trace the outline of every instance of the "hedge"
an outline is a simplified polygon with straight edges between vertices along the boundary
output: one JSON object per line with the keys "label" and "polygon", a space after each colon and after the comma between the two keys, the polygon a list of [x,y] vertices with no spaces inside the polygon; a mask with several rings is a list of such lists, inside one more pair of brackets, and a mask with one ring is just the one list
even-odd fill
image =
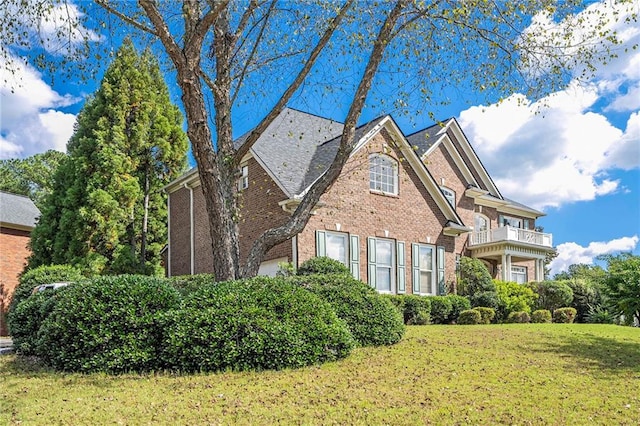
{"label": "hedge", "polygon": [[541,309],[542,310],[537,310],[532,313],[531,318],[531,322],[536,323],[551,323],[552,321],[552,316],[550,311],[549,310]]}
{"label": "hedge", "polygon": [[297,271],[297,275],[331,274],[350,274],[350,270],[342,263],[336,260],[324,256],[322,257],[315,257],[307,260],[301,264]]}
{"label": "hedge", "polygon": [[480,312],[474,308],[469,310],[465,310],[460,313],[457,323],[460,325],[474,325],[482,323],[482,318]]}
{"label": "hedge", "polygon": [[563,307],[557,309],[553,311],[553,323],[573,323],[575,319],[577,312],[575,308],[569,307]]}

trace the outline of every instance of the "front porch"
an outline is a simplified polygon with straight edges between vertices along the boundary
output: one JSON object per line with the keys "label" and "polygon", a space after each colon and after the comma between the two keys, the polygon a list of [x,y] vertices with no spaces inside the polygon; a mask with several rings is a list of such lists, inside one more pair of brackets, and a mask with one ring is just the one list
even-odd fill
{"label": "front porch", "polygon": [[500,278],[504,281],[514,281],[512,274],[512,266],[520,262],[534,261],[534,281],[544,281],[544,263],[547,255],[556,251],[552,246],[552,235],[531,230],[505,226],[495,229],[474,232],[469,235],[468,247],[472,257],[491,261],[499,265],[501,273]]}

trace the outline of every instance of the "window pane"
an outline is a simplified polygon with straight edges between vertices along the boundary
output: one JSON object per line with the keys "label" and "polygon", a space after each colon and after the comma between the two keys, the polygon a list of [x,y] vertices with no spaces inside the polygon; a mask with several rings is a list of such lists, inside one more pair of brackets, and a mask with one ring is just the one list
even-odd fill
{"label": "window pane", "polygon": [[376,281],[377,289],[381,291],[391,291],[391,268],[378,266],[376,270]]}
{"label": "window pane", "polygon": [[433,268],[432,261],[432,257],[433,249],[429,247],[425,247],[421,246],[419,254],[419,266],[421,270],[432,270]]}
{"label": "window pane", "polygon": [[432,273],[428,271],[420,271],[420,292],[423,294],[433,294]]}
{"label": "window pane", "polygon": [[347,263],[346,236],[342,235],[331,234],[327,233],[326,236],[326,256],[339,261],[346,265]]}
{"label": "window pane", "polygon": [[376,240],[376,261],[378,265],[388,266],[392,266],[392,244],[390,241],[386,241]]}
{"label": "window pane", "polygon": [[372,155],[370,158],[370,189],[396,194],[397,190],[396,186],[397,176],[397,168],[395,164],[395,160],[379,155]]}

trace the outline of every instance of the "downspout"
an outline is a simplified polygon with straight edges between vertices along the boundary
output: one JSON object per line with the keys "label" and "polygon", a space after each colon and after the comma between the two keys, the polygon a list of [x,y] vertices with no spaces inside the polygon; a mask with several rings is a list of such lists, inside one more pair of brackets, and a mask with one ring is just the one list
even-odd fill
{"label": "downspout", "polygon": [[167,194],[167,222],[168,226],[167,247],[167,276],[170,277],[172,276],[171,271],[171,214],[171,204],[170,202],[171,198],[171,194]]}
{"label": "downspout", "polygon": [[189,201],[190,223],[190,275],[194,275],[195,267],[195,261],[194,257],[195,251],[195,235],[194,224],[195,224],[193,188],[184,183],[183,187],[189,190]]}

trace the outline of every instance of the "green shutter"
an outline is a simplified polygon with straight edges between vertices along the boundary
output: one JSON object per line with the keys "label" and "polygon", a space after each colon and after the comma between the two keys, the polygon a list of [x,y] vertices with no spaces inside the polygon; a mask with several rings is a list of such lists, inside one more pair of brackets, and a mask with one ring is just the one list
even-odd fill
{"label": "green shutter", "polygon": [[420,294],[420,282],[419,259],[419,244],[412,244],[412,264],[413,290],[413,294]]}
{"label": "green shutter", "polygon": [[397,242],[397,282],[398,286],[397,291],[399,293],[405,293],[406,289],[406,282],[405,272],[406,268],[405,253],[405,242]]}
{"label": "green shutter", "polygon": [[368,282],[371,287],[376,288],[376,239],[369,236],[368,241]]}
{"label": "green shutter", "polygon": [[360,279],[360,261],[359,240],[359,236],[355,235],[350,235],[350,262],[351,270],[352,274],[355,279]]}
{"label": "green shutter", "polygon": [[316,255],[317,257],[321,257],[326,256],[326,232],[317,230],[319,231],[316,231]]}
{"label": "green shutter", "polygon": [[438,271],[437,275],[438,279],[438,285],[437,294],[442,295],[446,295],[445,276],[445,248],[442,246],[437,246],[437,265]]}

